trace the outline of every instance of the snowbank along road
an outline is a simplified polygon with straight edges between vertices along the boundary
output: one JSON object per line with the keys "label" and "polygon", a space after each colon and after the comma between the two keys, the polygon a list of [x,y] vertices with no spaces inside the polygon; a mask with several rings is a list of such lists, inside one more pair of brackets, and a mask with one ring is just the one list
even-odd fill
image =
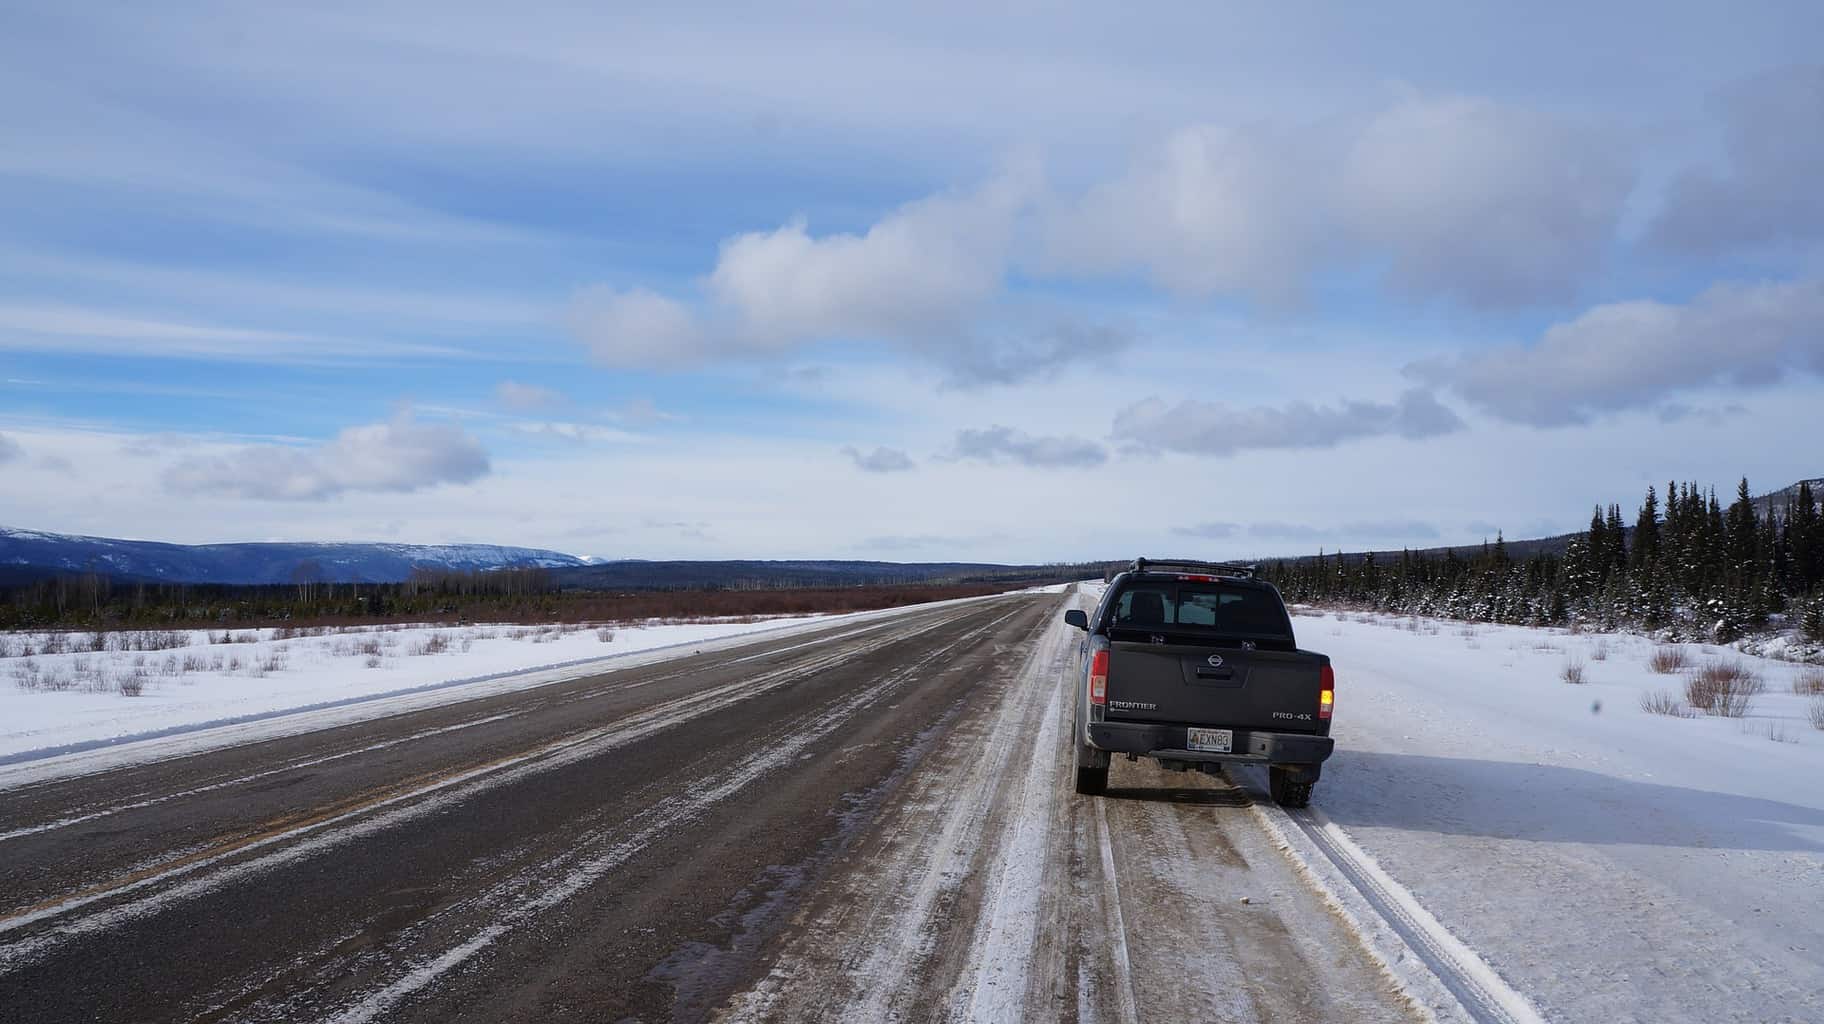
{"label": "snowbank along road", "polygon": [[1223,781],[1121,765],[1111,800],[1083,801],[1067,791],[1063,665],[1071,650],[1059,596],[1026,594],[927,609],[309,733],[61,778],[41,770],[0,780],[0,1004],[13,1021],[124,1020],[1410,1020],[1415,1011],[1261,828],[1246,794]]}

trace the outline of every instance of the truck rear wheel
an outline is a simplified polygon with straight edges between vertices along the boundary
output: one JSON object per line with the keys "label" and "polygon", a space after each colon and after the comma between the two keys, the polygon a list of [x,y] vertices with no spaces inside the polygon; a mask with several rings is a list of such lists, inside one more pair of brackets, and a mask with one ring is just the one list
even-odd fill
{"label": "truck rear wheel", "polygon": [[1082,744],[1074,744],[1073,763],[1076,770],[1075,790],[1078,794],[1089,795],[1100,795],[1106,790],[1110,766],[1106,753],[1099,757],[1092,752],[1086,751]]}
{"label": "truck rear wheel", "polygon": [[1269,783],[1270,795],[1277,805],[1288,808],[1302,808],[1308,806],[1314,781],[1294,781],[1292,770],[1280,767],[1269,767]]}

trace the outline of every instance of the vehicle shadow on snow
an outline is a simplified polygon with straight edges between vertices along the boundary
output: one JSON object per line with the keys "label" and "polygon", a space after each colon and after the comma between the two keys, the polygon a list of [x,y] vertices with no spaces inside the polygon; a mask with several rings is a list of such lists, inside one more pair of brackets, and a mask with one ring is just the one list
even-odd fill
{"label": "vehicle shadow on snow", "polygon": [[1337,749],[1314,793],[1314,804],[1337,824],[1529,841],[1824,853],[1824,810],[1772,800],[1620,778],[1579,769],[1522,763]]}

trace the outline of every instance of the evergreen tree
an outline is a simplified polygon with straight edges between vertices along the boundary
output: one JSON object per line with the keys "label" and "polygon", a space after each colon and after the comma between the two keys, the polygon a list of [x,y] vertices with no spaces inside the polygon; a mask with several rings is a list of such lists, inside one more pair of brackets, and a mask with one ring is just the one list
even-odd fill
{"label": "evergreen tree", "polygon": [[1607,561],[1610,568],[1614,570],[1625,570],[1628,562],[1625,531],[1620,504],[1611,504],[1608,510],[1604,532],[1608,544]]}
{"label": "evergreen tree", "polygon": [[1824,531],[1819,526],[1821,518],[1809,482],[1800,483],[1797,496],[1788,513],[1786,528],[1788,556],[1791,563],[1791,570],[1797,589],[1808,593],[1824,581]]}
{"label": "evergreen tree", "polygon": [[1757,540],[1757,528],[1756,515],[1749,491],[1748,483],[1745,477],[1739,482],[1737,498],[1729,508],[1725,525],[1727,536],[1726,548],[1729,568],[1738,571],[1745,570],[1756,557],[1755,547]]}
{"label": "evergreen tree", "polygon": [[1658,560],[1660,548],[1660,530],[1658,502],[1654,488],[1650,485],[1638,514],[1634,532],[1630,563],[1630,567],[1637,571]]}
{"label": "evergreen tree", "polygon": [[1806,638],[1819,643],[1824,643],[1824,599],[1810,601],[1801,620],[1801,631]]}
{"label": "evergreen tree", "polygon": [[1609,549],[1606,520],[1601,507],[1597,506],[1593,511],[1587,537],[1587,556],[1590,562],[1589,569],[1593,576],[1592,583],[1597,583],[1606,576],[1607,568],[1605,554]]}

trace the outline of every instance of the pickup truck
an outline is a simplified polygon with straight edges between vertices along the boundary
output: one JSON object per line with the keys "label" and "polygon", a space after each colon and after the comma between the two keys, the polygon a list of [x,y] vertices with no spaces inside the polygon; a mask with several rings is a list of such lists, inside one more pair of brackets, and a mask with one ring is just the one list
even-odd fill
{"label": "pickup truck", "polygon": [[1328,656],[1298,649],[1282,596],[1250,566],[1204,561],[1139,559],[1111,581],[1095,611],[1067,610],[1065,622],[1085,632],[1073,676],[1075,695],[1074,763],[1077,793],[1096,795],[1105,791],[1113,754],[1151,757],[1167,768],[1218,773],[1224,763],[1266,766],[1271,796],[1280,806],[1305,807],[1335,742],[1329,736],[1334,698],[1334,675]]}

